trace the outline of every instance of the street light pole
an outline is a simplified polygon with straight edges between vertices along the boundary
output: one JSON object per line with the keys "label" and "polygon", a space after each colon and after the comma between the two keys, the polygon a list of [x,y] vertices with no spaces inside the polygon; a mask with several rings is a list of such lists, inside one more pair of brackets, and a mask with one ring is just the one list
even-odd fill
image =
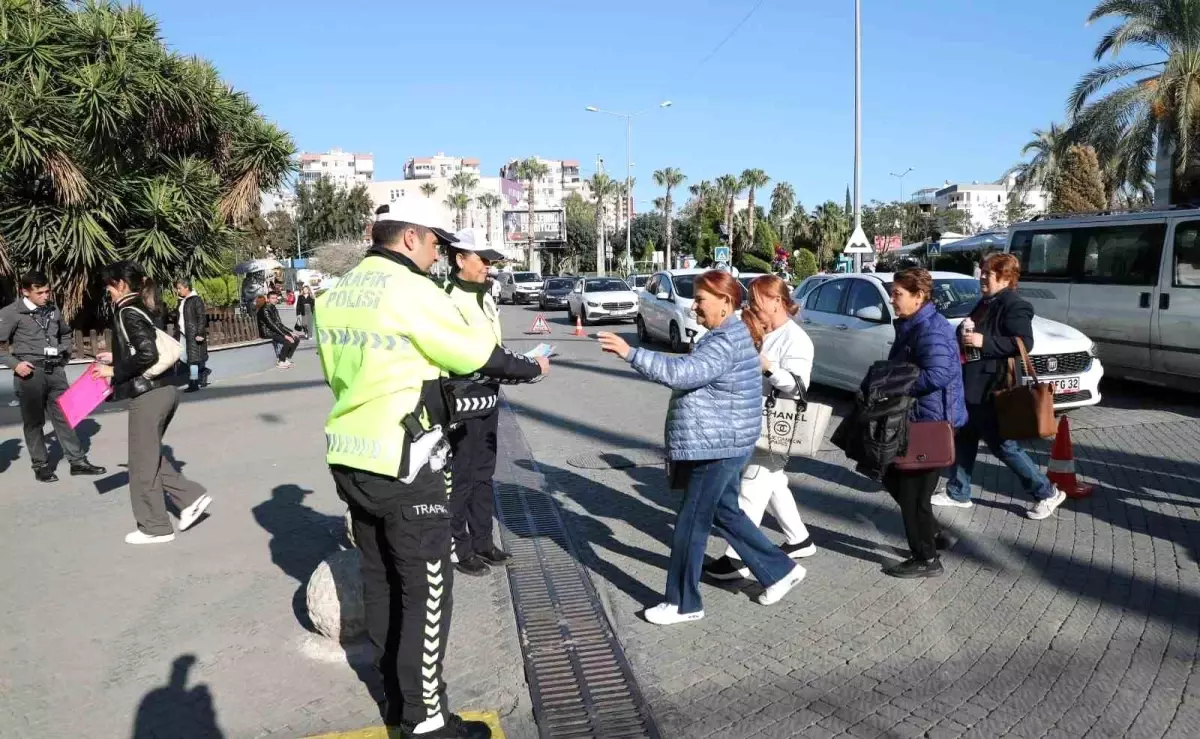
{"label": "street light pole", "polygon": [[915,169],[910,166],[903,172],[898,174],[893,172],[890,175],[899,179],[900,185],[900,203],[903,208],[904,194],[903,179]]}
{"label": "street light pole", "polygon": [[[631,139],[632,119],[652,110],[651,108],[634,113],[623,113],[604,110],[594,106],[588,106],[584,109],[588,112],[607,114],[626,119],[626,163],[627,167],[626,190],[626,197],[627,203],[625,215],[626,221],[626,250],[625,259],[627,267],[632,268],[631,243],[632,216],[633,206],[632,181],[632,152]],[[658,104],[657,108],[667,108],[673,106],[673,101],[665,100]]]}
{"label": "street light pole", "polygon": [[[858,233],[861,228],[861,192],[860,188],[861,172],[861,0],[855,0],[855,15],[854,19],[855,29],[855,99],[854,108],[855,112],[854,195],[854,232]],[[862,272],[862,255],[855,252],[854,259],[855,272]]]}

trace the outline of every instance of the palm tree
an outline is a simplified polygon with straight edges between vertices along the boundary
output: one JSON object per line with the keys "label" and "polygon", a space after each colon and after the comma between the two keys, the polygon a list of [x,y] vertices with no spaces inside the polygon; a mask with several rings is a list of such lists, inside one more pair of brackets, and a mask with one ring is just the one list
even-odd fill
{"label": "palm tree", "polygon": [[797,203],[789,220],[788,226],[793,244],[798,239],[805,241],[812,241],[814,230],[814,219],[806,210],[802,204]]}
{"label": "palm tree", "polygon": [[788,182],[779,182],[772,191],[770,216],[781,238],[785,238],[785,227],[794,207],[795,201],[795,190]]}
{"label": "palm tree", "polygon": [[463,192],[449,194],[444,201],[444,205],[456,212],[455,220],[456,230],[460,230],[464,227],[465,213],[471,202],[471,198]]}
{"label": "palm tree", "polygon": [[748,231],[749,243],[752,247],[754,242],[756,211],[755,206],[755,193],[757,188],[764,187],[770,180],[769,176],[761,169],[745,169],[741,176],[742,186],[748,190]]}
{"label": "palm tree", "polygon": [[632,189],[637,179],[631,177],[626,180],[618,181],[618,214],[617,225],[619,229],[622,223],[627,230],[630,226],[632,205]]}
{"label": "palm tree", "polygon": [[1005,175],[1005,179],[1012,175],[1016,175],[1016,179],[1014,192],[1020,196],[1035,188],[1049,190],[1052,181],[1057,172],[1062,155],[1068,142],[1065,129],[1056,123],[1051,123],[1048,129],[1033,129],[1033,137],[1021,150],[1021,155],[1025,156],[1032,152],[1035,154],[1031,160],[1014,165]]}
{"label": "palm tree", "polygon": [[653,172],[653,178],[656,184],[666,188],[664,208],[666,218],[664,262],[667,268],[671,268],[672,234],[672,217],[673,205],[672,190],[680,185],[686,180],[686,176],[678,169],[672,166]]}
{"label": "palm tree", "polygon": [[428,182],[421,185],[419,189],[427,198],[431,198],[437,192],[438,188],[436,184]]}
{"label": "palm tree", "polygon": [[530,270],[534,269],[534,239],[535,217],[536,185],[537,181],[548,174],[549,166],[532,157],[524,160],[518,164],[517,173],[518,179],[524,181],[528,184],[527,196],[528,210],[528,226],[527,230],[528,248],[526,267]]}
{"label": "palm tree", "polygon": [[716,189],[710,180],[704,180],[699,183],[689,186],[689,190],[694,200],[696,227],[696,234],[697,244],[693,245],[694,248],[698,246],[703,227],[703,214],[709,202],[716,193]]}
{"label": "palm tree", "polygon": [[487,237],[490,242],[492,232],[493,220],[493,213],[495,209],[500,207],[502,203],[502,199],[498,194],[490,192],[483,192],[475,198],[476,204],[485,210],[487,230]]}
{"label": "palm tree", "polygon": [[832,254],[844,245],[850,234],[850,227],[848,216],[843,207],[832,201],[827,202],[815,208],[813,228],[818,246],[818,259],[820,266],[824,267],[828,262]]}
{"label": "palm tree", "polygon": [[465,171],[461,171],[454,174],[450,179],[450,184],[453,189],[461,193],[469,195],[479,183],[479,178],[472,173]]}
{"label": "palm tree", "polygon": [[[727,174],[716,178],[715,186],[725,205],[725,217],[724,222],[729,235],[730,244],[733,245],[733,231],[734,227],[733,218],[735,201],[743,188],[741,179],[731,174]],[[737,261],[738,254],[734,254],[734,261]]]}
{"label": "palm tree", "polygon": [[4,119],[0,133],[0,243],[10,270],[41,269],[53,280],[60,305],[69,317],[99,302],[94,275],[103,264],[122,258],[139,260],[153,279],[163,283],[179,275],[212,275],[222,270],[221,257],[240,249],[249,236],[246,228],[258,214],[261,191],[278,191],[292,171],[295,148],[289,136],[264,119],[246,93],[234,91],[206,60],[177,54],[163,44],[159,26],[143,9],[131,3],[0,2],[0,105]]}
{"label": "palm tree", "polygon": [[597,172],[587,182],[590,188],[592,196],[595,200],[596,256],[597,272],[602,274],[605,256],[603,245],[605,229],[604,206],[607,199],[615,196],[619,189],[619,185],[606,174]]}
{"label": "palm tree", "polygon": [[[1136,187],[1145,181],[1158,152],[1158,170],[1169,166],[1173,148],[1175,174],[1185,175],[1192,163],[1192,148],[1200,120],[1200,0],[1101,0],[1087,19],[1089,23],[1115,16],[1120,21],[1099,41],[1094,54],[1096,61],[1117,56],[1129,46],[1167,57],[1145,63],[1113,62],[1099,66],[1081,78],[1067,101],[1072,118],[1073,143],[1089,143],[1099,151],[1112,180]],[[1093,97],[1116,81],[1133,79],[1139,77],[1093,101]],[[1186,199],[1183,183],[1172,188],[1180,199]]]}

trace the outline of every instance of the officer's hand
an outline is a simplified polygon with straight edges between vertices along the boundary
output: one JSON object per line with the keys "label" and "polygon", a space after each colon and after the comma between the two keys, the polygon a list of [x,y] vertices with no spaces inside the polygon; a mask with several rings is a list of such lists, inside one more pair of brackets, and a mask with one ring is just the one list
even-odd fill
{"label": "officer's hand", "polygon": [[29,376],[33,373],[34,369],[33,365],[28,362],[21,361],[13,370],[16,375],[20,377],[25,378]]}
{"label": "officer's hand", "polygon": [[550,363],[548,358],[539,356],[536,360],[540,368],[542,376],[548,374],[550,367]]}

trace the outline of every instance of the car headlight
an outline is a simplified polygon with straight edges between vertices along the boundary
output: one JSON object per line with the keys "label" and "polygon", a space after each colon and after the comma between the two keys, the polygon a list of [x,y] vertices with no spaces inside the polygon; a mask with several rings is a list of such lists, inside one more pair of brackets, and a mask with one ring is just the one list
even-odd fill
{"label": "car headlight", "polygon": [[597,308],[599,307],[599,304],[595,303],[596,302],[587,301],[587,305],[588,307]]}
{"label": "car headlight", "polygon": [[1097,357],[1096,349],[1096,345],[1093,341],[1089,347],[1087,351],[1088,355],[1093,358]]}

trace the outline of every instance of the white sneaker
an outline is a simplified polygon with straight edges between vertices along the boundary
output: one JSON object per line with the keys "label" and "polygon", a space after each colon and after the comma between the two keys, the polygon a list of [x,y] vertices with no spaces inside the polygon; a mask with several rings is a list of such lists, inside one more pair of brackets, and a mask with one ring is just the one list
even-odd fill
{"label": "white sneaker", "polygon": [[757,602],[762,605],[772,605],[778,602],[806,577],[806,569],[798,564],[793,567],[789,574],[774,584],[766,588],[764,592],[758,596]]}
{"label": "white sneaker", "polygon": [[1054,494],[1051,498],[1043,500],[1039,500],[1028,510],[1026,515],[1031,519],[1040,520],[1047,518],[1066,500],[1066,494],[1055,486],[1054,489]]}
{"label": "white sneaker", "polygon": [[684,622],[700,620],[705,616],[703,610],[685,614],[681,614],[677,605],[663,603],[644,610],[644,616],[648,622],[658,625],[670,625]]}
{"label": "white sneaker", "polygon": [[125,542],[131,544],[145,544],[168,543],[174,540],[175,534],[173,533],[165,535],[155,536],[146,534],[140,530],[136,530],[126,535]]}
{"label": "white sneaker", "polygon": [[201,516],[206,510],[212,502],[211,496],[203,494],[192,504],[181,511],[180,516],[179,530],[184,531],[191,527]]}
{"label": "white sneaker", "polygon": [[968,509],[973,507],[973,503],[971,500],[963,501],[959,501],[952,498],[945,492],[938,492],[931,497],[931,503],[935,506],[944,506],[964,508]]}

